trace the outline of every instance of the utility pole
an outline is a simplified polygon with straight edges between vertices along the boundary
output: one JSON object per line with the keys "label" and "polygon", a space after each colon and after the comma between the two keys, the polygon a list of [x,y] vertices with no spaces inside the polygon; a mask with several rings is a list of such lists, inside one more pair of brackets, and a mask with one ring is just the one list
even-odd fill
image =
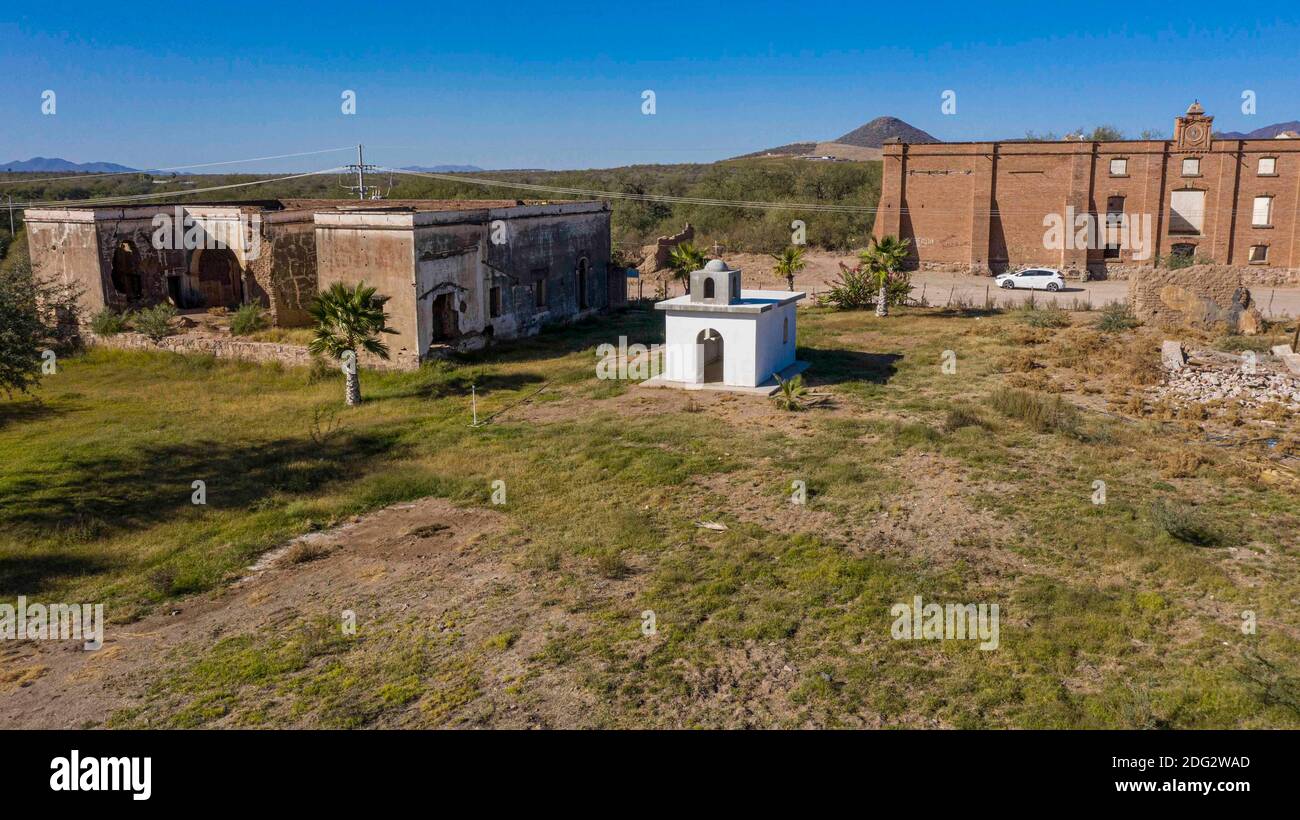
{"label": "utility pole", "polygon": [[9,216],[10,233],[11,237],[15,235],[15,231],[13,213],[12,195],[7,195]]}
{"label": "utility pole", "polygon": [[357,184],[353,186],[343,186],[350,190],[355,190],[359,200],[383,198],[377,186],[367,186],[365,182],[366,171],[375,172],[377,166],[365,164],[362,144],[357,145],[357,162],[344,167],[350,172],[355,172],[357,177]]}

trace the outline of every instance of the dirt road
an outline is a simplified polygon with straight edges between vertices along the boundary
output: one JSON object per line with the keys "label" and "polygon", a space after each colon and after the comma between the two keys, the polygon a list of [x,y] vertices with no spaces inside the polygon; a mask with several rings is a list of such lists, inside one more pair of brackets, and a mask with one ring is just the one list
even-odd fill
{"label": "dirt road", "polygon": [[[1030,291],[1000,291],[991,278],[952,272],[912,272],[913,298],[924,298],[930,305],[939,306],[963,299],[974,305],[983,305],[986,290],[999,306],[1009,300],[1017,304],[1027,298]],[[1127,296],[1128,281],[1095,281],[1086,283],[1068,282],[1065,290],[1054,295],[1034,291],[1036,299],[1051,301],[1054,297],[1062,307],[1071,307],[1076,300],[1099,307],[1113,301],[1125,301]],[[796,289],[804,290],[811,296],[827,291],[839,274],[839,263],[854,264],[857,260],[855,255],[814,251],[805,255],[806,266],[796,278]],[[744,286],[748,289],[786,289],[786,282],[773,272],[774,263],[771,257],[759,254],[736,253],[726,256],[728,263],[744,271]],[[1286,287],[1258,286],[1251,290],[1264,317],[1276,319],[1300,315],[1300,284]],[[644,284],[643,295],[648,298],[653,295],[653,284],[648,279]],[[670,295],[678,295],[682,292],[679,286],[670,290]],[[635,296],[637,284],[632,283],[628,294]]]}

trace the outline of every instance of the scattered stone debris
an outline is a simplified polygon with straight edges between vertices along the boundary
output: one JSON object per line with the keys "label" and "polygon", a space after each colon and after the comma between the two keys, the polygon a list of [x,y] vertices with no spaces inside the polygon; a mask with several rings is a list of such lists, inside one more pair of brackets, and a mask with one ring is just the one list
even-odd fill
{"label": "scattered stone debris", "polygon": [[1181,342],[1170,340],[1165,340],[1162,345],[1161,355],[1163,367],[1167,370],[1172,371],[1178,371],[1184,369],[1186,358]]}
{"label": "scattered stone debris", "polygon": [[1168,372],[1166,383],[1153,389],[1153,397],[1158,400],[1169,399],[1180,402],[1210,402],[1230,400],[1245,408],[1254,408],[1273,402],[1300,410],[1300,381],[1281,366],[1288,356],[1300,357],[1289,352],[1283,357],[1238,356],[1211,350],[1193,350],[1183,364],[1171,365],[1174,350],[1181,359],[1183,355],[1181,343],[1166,341],[1162,349],[1162,359]]}

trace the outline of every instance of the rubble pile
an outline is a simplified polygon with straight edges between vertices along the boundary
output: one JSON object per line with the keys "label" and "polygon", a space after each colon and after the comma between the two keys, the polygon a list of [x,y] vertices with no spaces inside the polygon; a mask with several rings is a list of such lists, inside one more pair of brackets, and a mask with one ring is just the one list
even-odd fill
{"label": "rubble pile", "polygon": [[1245,408],[1255,408],[1274,401],[1292,409],[1300,409],[1300,378],[1288,372],[1279,357],[1262,354],[1239,356],[1208,350],[1193,350],[1182,362],[1181,346],[1166,341],[1162,356],[1167,375],[1165,383],[1153,389],[1152,395],[1156,400],[1167,399],[1179,402],[1210,402],[1230,400]]}

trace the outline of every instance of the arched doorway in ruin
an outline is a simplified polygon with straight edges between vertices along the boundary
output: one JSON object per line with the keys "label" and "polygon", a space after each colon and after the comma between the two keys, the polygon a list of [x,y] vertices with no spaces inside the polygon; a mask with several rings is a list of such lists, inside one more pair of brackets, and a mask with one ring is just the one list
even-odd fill
{"label": "arched doorway in ruin", "polygon": [[191,260],[190,270],[192,279],[208,308],[221,306],[235,308],[243,303],[243,270],[231,249],[227,248],[196,249]]}

